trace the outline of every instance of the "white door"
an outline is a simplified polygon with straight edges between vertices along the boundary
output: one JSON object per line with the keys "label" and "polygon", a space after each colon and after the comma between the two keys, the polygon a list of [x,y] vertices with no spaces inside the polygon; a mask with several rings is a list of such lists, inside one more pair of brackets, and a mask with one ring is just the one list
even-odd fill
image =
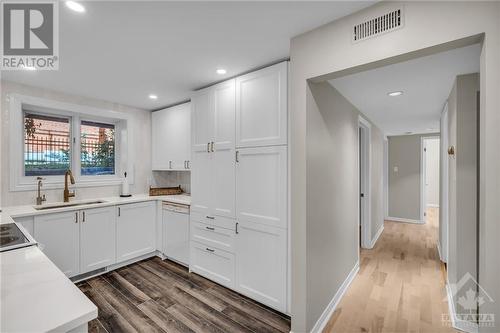
{"label": "white door", "polygon": [[102,208],[90,209],[84,210],[80,212],[80,251],[81,255],[80,260],[80,272],[85,273],[114,264],[116,259],[115,242],[116,238],[115,207],[104,207]]}
{"label": "white door", "polygon": [[171,119],[170,126],[170,130],[171,136],[168,144],[173,146],[172,151],[173,151],[172,158],[172,169],[177,170],[186,170],[188,167],[186,162],[190,160],[191,150],[191,107],[190,103],[187,103],[176,106],[170,108],[170,115]]}
{"label": "white door", "polygon": [[287,252],[286,229],[259,225],[248,223],[239,223],[236,238],[236,290],[241,293],[275,309],[284,312],[286,311],[287,269]]}
{"label": "white door", "polygon": [[39,243],[40,248],[55,265],[65,274],[70,278],[79,274],[79,224],[78,211],[73,212],[69,212],[41,215],[35,216],[34,229],[34,237]]}
{"label": "white door", "polygon": [[117,263],[119,262],[130,259],[155,251],[156,247],[155,237],[156,233],[156,202],[143,202],[140,203],[121,205],[117,207],[116,234]]}
{"label": "white door", "polygon": [[214,198],[213,203],[213,214],[220,216],[235,217],[235,80],[230,80],[214,87],[213,95],[215,127],[214,132],[213,167],[213,194]]}
{"label": "white door", "polygon": [[236,79],[236,147],[262,146],[283,144],[287,144],[287,62],[283,62],[242,76]]}
{"label": "white door", "polygon": [[170,168],[170,161],[172,154],[171,147],[172,149],[172,144],[168,144],[170,139],[169,124],[169,109],[164,109],[152,113],[152,170],[166,170]]}
{"label": "white door", "polygon": [[189,265],[189,213],[177,212],[163,208],[163,220],[164,242],[164,254],[169,258],[186,265]]}
{"label": "white door", "polygon": [[213,140],[214,122],[213,100],[211,87],[195,93],[192,97],[191,108],[192,115],[191,118],[192,139],[191,141],[192,149],[196,151],[203,151],[210,150],[210,145]]}
{"label": "white door", "polygon": [[206,150],[198,150],[194,149],[192,152],[191,175],[191,211],[199,213],[204,216],[211,216],[213,213],[212,209],[213,205],[213,181],[214,183],[213,174],[213,154]]}
{"label": "white door", "polygon": [[287,150],[286,146],[275,146],[272,147],[246,148],[237,150],[236,177],[236,199],[237,215],[236,217],[239,222],[246,222],[278,227],[287,228]]}

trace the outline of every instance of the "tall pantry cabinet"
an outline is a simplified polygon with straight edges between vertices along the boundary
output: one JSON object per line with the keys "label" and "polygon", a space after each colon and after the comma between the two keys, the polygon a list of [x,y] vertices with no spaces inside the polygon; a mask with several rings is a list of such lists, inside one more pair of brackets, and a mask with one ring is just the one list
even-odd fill
{"label": "tall pantry cabinet", "polygon": [[192,167],[191,244],[191,270],[237,291],[282,312],[287,312],[288,269],[288,227],[287,200],[288,196],[287,121],[287,62],[283,62],[195,92],[192,98]]}

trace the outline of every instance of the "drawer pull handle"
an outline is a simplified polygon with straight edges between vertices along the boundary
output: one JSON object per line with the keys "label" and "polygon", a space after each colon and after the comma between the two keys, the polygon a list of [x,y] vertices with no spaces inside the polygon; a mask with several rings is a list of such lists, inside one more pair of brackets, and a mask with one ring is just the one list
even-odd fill
{"label": "drawer pull handle", "polygon": [[212,230],[215,230],[215,228],[213,227],[206,226],[206,229],[214,231]]}
{"label": "drawer pull handle", "polygon": [[235,227],[235,233],[238,234],[239,234],[238,228],[239,222],[236,222]]}
{"label": "drawer pull handle", "polygon": [[207,215],[206,218],[209,219],[214,220],[215,218],[216,217],[210,216]]}
{"label": "drawer pull handle", "polygon": [[216,251],[213,249],[211,249],[207,247],[206,250],[213,253],[214,252]]}

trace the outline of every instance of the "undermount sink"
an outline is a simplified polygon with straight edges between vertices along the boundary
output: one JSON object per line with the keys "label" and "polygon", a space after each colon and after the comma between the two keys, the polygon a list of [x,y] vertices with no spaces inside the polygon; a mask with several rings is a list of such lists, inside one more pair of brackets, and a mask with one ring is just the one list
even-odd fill
{"label": "undermount sink", "polygon": [[94,200],[92,201],[81,201],[77,202],[61,203],[49,204],[45,205],[33,206],[35,210],[44,210],[61,208],[78,206],[94,204],[104,203],[107,201],[99,200]]}

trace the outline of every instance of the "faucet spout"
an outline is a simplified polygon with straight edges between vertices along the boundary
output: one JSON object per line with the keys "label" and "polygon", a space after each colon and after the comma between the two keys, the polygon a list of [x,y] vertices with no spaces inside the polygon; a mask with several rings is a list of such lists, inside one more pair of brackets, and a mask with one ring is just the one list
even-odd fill
{"label": "faucet spout", "polygon": [[69,177],[71,184],[75,184],[75,182],[74,178],[70,169],[68,169],[65,173],[65,185],[63,194],[64,200],[64,202],[69,202],[69,198],[71,197],[75,197],[75,192],[70,192],[68,186],[68,177]]}

